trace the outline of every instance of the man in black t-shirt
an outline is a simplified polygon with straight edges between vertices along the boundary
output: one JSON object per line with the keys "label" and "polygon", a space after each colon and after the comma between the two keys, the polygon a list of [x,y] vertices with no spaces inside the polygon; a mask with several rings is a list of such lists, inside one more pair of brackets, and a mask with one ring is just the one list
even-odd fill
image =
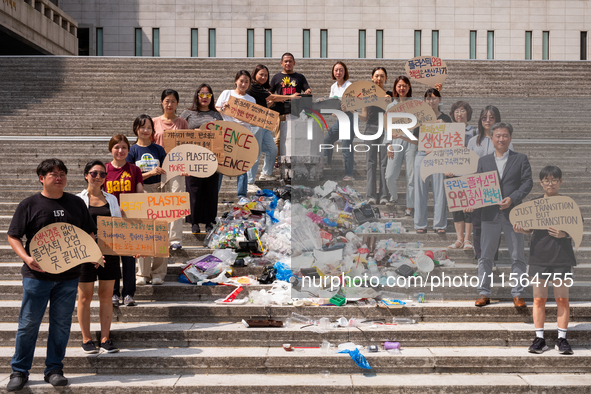
{"label": "man in black t-shirt", "polygon": [[[49,322],[45,376],[45,381],[55,386],[65,386],[69,382],[63,375],[63,361],[70,333],[72,315],[75,305],[80,265],[59,274],[50,274],[45,272],[30,254],[29,247],[34,235],[42,228],[53,223],[62,222],[77,226],[93,236],[97,228],[83,200],[78,197],[63,191],[66,185],[67,168],[60,159],[47,159],[37,166],[37,174],[44,188],[41,192],[22,201],[18,206],[11,222],[8,232],[8,241],[13,250],[24,262],[21,272],[23,276],[23,295],[15,347],[15,353],[11,362],[12,373],[6,391],[20,391],[28,380],[29,371],[32,365],[36,342],[39,330],[48,302],[50,303]],[[23,237],[27,238],[24,246],[22,241]]]}
{"label": "man in black t-shirt", "polygon": [[[270,82],[270,92],[279,95],[291,95],[295,93],[311,94],[312,93],[309,85],[304,75],[299,73],[294,72],[295,60],[291,53],[286,53],[282,55],[281,64],[283,71],[274,75]],[[278,112],[282,115],[290,114],[291,110],[291,100],[287,100],[283,103],[279,102],[278,101],[272,109]]]}

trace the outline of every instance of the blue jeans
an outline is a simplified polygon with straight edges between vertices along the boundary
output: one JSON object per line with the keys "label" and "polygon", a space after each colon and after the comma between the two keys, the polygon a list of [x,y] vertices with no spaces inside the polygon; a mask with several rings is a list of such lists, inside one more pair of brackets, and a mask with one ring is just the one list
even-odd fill
{"label": "blue jeans", "polygon": [[397,152],[398,147],[395,146],[391,148],[395,151],[393,159],[388,159],[388,162],[385,176],[388,189],[391,195],[391,199],[396,200],[398,199],[397,181],[401,171],[403,160],[406,168],[406,182],[407,186],[406,195],[406,208],[414,208],[414,179],[415,157],[417,150],[417,146],[401,139],[394,139],[392,143],[402,145],[403,151]]}
{"label": "blue jeans", "polygon": [[414,206],[415,210],[414,215],[414,229],[426,229],[428,224],[427,205],[429,186],[431,182],[434,199],[434,211],[433,230],[444,229],[447,227],[447,205],[444,187],[444,175],[440,173],[430,175],[425,181],[422,180],[420,174],[421,163],[426,156],[425,152],[417,152],[415,157],[414,180],[415,189]]}
{"label": "blue jeans", "polygon": [[[237,177],[237,194],[238,198],[247,196],[248,176],[248,175],[249,174],[245,173]],[[223,179],[223,175],[219,173],[218,189],[218,193],[220,191]]]}
{"label": "blue jeans", "polygon": [[28,374],[32,366],[36,342],[41,324],[48,302],[50,303],[49,314],[49,329],[47,343],[47,350],[45,375],[54,370],[63,370],[63,360],[65,356],[66,348],[69,339],[72,319],[77,293],[78,279],[66,281],[49,281],[27,278],[23,278],[23,296],[18,325],[15,348],[15,353],[11,361],[11,367],[13,371]]}
{"label": "blue jeans", "polygon": [[259,147],[259,152],[256,160],[248,171],[248,183],[250,184],[254,183],[258,169],[261,152],[265,153],[264,163],[262,173],[266,175],[271,175],[273,171],[275,161],[278,151],[277,145],[276,145],[271,131],[263,128],[253,126],[251,130],[255,136]]}
{"label": "blue jeans", "polygon": [[[345,176],[353,176],[354,158],[354,153],[352,144],[354,136],[353,125],[353,115],[351,112],[347,112],[350,122],[349,138],[342,140],[342,150],[345,167]],[[330,128],[325,136],[323,143],[333,145],[339,138],[339,121],[337,120]],[[323,151],[327,159],[326,161],[327,165],[330,165],[332,161],[332,157],[334,149],[328,149]]]}

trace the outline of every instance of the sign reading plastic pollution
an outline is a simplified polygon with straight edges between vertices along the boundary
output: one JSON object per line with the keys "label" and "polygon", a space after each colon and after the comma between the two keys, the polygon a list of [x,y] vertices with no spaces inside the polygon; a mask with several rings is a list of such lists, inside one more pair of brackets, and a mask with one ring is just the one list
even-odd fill
{"label": "sign reading plastic pollution", "polygon": [[459,148],[436,150],[428,154],[422,161],[420,169],[420,175],[423,182],[430,175],[438,173],[452,173],[455,175],[463,175],[476,173],[479,157],[476,153],[462,146]]}
{"label": "sign reading plastic pollution", "polygon": [[[417,100],[406,100],[395,105],[389,109],[387,111],[384,115],[384,125],[388,125],[387,117],[389,113],[393,112],[414,114],[417,119],[417,124],[412,128],[418,127],[425,123],[432,123],[436,122],[437,118],[432,108],[428,104],[423,101]],[[393,118],[391,122],[393,124],[409,124],[412,120],[409,118]],[[399,129],[393,129],[393,136],[400,136],[405,134]]]}
{"label": "sign reading plastic pollution", "polygon": [[269,130],[276,130],[280,121],[280,117],[279,113],[265,107],[252,103],[248,101],[231,96],[228,101],[229,107],[224,110],[224,114],[253,125]]}
{"label": "sign reading plastic pollution", "polygon": [[145,219],[135,219],[97,216],[98,238],[98,245],[103,254],[108,255],[133,256],[138,255],[145,257],[169,257],[168,244],[168,224],[166,221]]}
{"label": "sign reading plastic pollution", "polygon": [[420,130],[418,151],[422,151],[437,150],[453,148],[459,148],[464,147],[465,133],[465,127],[463,123],[430,123],[421,125]]}
{"label": "sign reading plastic pollution", "polygon": [[258,155],[259,147],[255,137],[248,129],[234,122],[226,121],[209,122],[201,127],[214,132],[218,138],[223,142],[224,148],[224,156],[223,160],[218,160],[218,173],[228,176],[238,176],[248,171],[252,166]]}
{"label": "sign reading plastic pollution", "polygon": [[201,146],[195,145],[180,145],[169,151],[164,160],[161,167],[167,172],[161,175],[161,183],[164,184],[169,180],[176,176],[181,175],[181,173],[187,173],[192,176],[199,178],[206,178],[214,174],[217,170],[218,162],[215,154],[209,150]]}
{"label": "sign reading plastic pollution", "polygon": [[357,81],[359,82],[352,83],[345,91],[342,97],[342,101],[347,111],[351,111],[360,109],[371,106],[376,106],[385,110],[389,102],[385,100],[386,92],[381,88],[372,82],[366,81]]}
{"label": "sign reading plastic pollution", "polygon": [[496,171],[489,171],[491,172],[473,174],[455,178],[449,178],[444,180],[444,185],[446,193],[447,201],[450,212],[459,211],[465,208],[479,208],[498,204],[502,201],[502,196]]}
{"label": "sign reading plastic pollution", "polygon": [[163,146],[166,152],[169,152],[176,147],[185,144],[199,145],[209,150],[214,153],[220,162],[223,158],[223,152],[224,148],[222,140],[216,137],[215,133],[204,128],[203,124],[199,130],[165,130],[163,137]]}
{"label": "sign reading plastic pollution", "polygon": [[83,263],[98,263],[103,266],[102,253],[94,239],[83,230],[71,224],[58,222],[44,227],[35,234],[30,244],[30,254],[46,273],[58,274],[66,271]]}
{"label": "sign reading plastic pollution", "polygon": [[439,83],[443,83],[447,77],[448,72],[446,63],[441,58],[429,56],[422,56],[413,58],[407,61],[405,65],[405,70],[408,76],[413,80],[425,85],[432,87]]}
{"label": "sign reading plastic pollution", "polygon": [[575,250],[579,248],[583,235],[583,222],[581,213],[579,208],[575,201],[571,198],[566,196],[554,196],[552,197],[540,198],[518,205],[512,209],[509,217],[512,224],[519,224],[525,229],[545,229],[551,227],[568,233],[575,243]]}
{"label": "sign reading plastic pollution", "polygon": [[185,192],[181,193],[124,193],[120,195],[120,201],[121,209],[125,214],[126,218],[132,218],[156,220],[162,220],[168,222],[174,221],[189,215],[190,213],[190,202],[189,193]]}

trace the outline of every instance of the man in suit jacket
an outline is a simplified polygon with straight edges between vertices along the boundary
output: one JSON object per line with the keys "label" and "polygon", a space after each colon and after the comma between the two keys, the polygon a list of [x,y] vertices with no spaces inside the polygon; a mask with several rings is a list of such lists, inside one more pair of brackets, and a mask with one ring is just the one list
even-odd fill
{"label": "man in suit jacket", "polygon": [[511,292],[516,307],[525,307],[525,302],[522,297],[523,287],[520,280],[522,276],[526,274],[526,265],[524,257],[524,234],[515,233],[509,219],[509,213],[514,206],[520,204],[533,187],[532,173],[530,164],[526,155],[509,150],[513,132],[513,127],[508,123],[501,122],[494,125],[491,129],[492,135],[491,139],[495,147],[495,152],[480,158],[478,164],[478,173],[497,171],[503,200],[497,205],[482,208],[482,228],[481,237],[482,253],[478,263],[478,276],[480,281],[478,289],[479,297],[475,304],[477,306],[489,305],[491,296],[490,281],[493,265],[493,259],[500,240],[501,232],[504,233],[512,261],[512,273],[517,274],[517,283],[511,279],[509,283],[513,286]]}

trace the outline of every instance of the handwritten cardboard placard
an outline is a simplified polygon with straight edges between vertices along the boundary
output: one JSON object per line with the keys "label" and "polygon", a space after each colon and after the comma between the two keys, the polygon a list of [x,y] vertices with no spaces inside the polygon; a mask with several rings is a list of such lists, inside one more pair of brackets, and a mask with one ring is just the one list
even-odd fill
{"label": "handwritten cardboard placard", "polygon": [[121,210],[127,218],[138,218],[154,220],[163,220],[167,222],[171,222],[190,215],[190,202],[189,193],[184,192],[182,193],[124,193],[120,195],[120,202]]}
{"label": "handwritten cardboard placard", "polygon": [[464,147],[465,143],[465,127],[463,123],[427,123],[420,126],[419,142],[418,151],[424,151]]}
{"label": "handwritten cardboard placard", "polygon": [[546,229],[550,227],[567,232],[575,243],[575,250],[579,248],[583,237],[583,222],[581,213],[579,208],[575,201],[571,198],[566,196],[555,196],[536,199],[519,205],[512,209],[509,218],[512,224],[518,223],[525,229]]}
{"label": "handwritten cardboard placard", "polygon": [[98,263],[103,266],[102,254],[97,244],[93,238],[83,230],[71,224],[62,222],[48,225],[44,227],[35,234],[30,244],[30,254],[46,273],[58,274],[66,271],[83,263]]}
{"label": "handwritten cardboard placard", "polygon": [[[384,112],[384,126],[388,125],[387,115],[392,112],[403,113],[409,113],[414,115],[417,119],[417,124],[412,128],[419,127],[425,123],[434,123],[437,119],[437,118],[433,110],[428,104],[423,101],[410,99],[410,100],[403,101],[389,108],[385,114]],[[393,124],[409,124],[412,120],[409,118],[400,117],[402,118],[393,118],[391,122]],[[393,129],[393,137],[399,136],[405,134],[399,129]]]}
{"label": "handwritten cardboard placard", "polygon": [[491,172],[472,174],[460,177],[444,179],[444,184],[449,210],[451,212],[463,210],[465,208],[478,208],[498,204],[502,201],[502,196],[496,171],[489,171]]}
{"label": "handwritten cardboard placard", "polygon": [[223,160],[224,155],[223,154],[224,148],[222,140],[216,137],[215,133],[209,130],[205,129],[205,123],[199,130],[165,130],[163,136],[163,146],[166,152],[169,152],[176,147],[185,144],[189,144],[201,146],[209,150],[214,153],[219,161]]}
{"label": "handwritten cardboard placard", "polygon": [[228,101],[229,107],[224,110],[224,114],[245,122],[268,130],[276,130],[280,121],[280,117],[279,113],[265,107],[252,103],[248,101],[231,96]]}
{"label": "handwritten cardboard placard", "polygon": [[422,56],[420,57],[416,57],[409,60],[405,63],[405,70],[408,76],[413,80],[425,85],[432,87],[439,83],[443,83],[447,77],[448,74],[447,65],[441,58],[429,56]]}
{"label": "handwritten cardboard placard", "polygon": [[169,257],[168,244],[168,225],[167,221],[147,219],[135,219],[97,216],[98,238],[98,245],[101,251],[106,255],[134,256],[139,254],[143,257]]}
{"label": "handwritten cardboard placard", "polygon": [[215,132],[217,138],[221,140],[224,146],[224,156],[223,160],[218,160],[218,173],[228,176],[238,176],[248,171],[252,166],[258,155],[259,147],[255,137],[250,130],[239,124],[229,121],[215,121],[203,125],[206,129]]}
{"label": "handwritten cardboard placard", "polygon": [[342,98],[342,102],[348,112],[371,106],[376,106],[385,110],[389,102],[385,100],[386,92],[380,87],[369,81],[359,81],[351,84],[344,92]]}
{"label": "handwritten cardboard placard", "polygon": [[217,170],[218,166],[218,162],[215,154],[202,146],[185,144],[173,148],[166,156],[162,164],[162,168],[166,171],[161,177],[161,183],[164,184],[174,177],[185,173],[198,178],[206,178],[214,174]]}
{"label": "handwritten cardboard placard", "polygon": [[426,156],[421,163],[420,172],[421,179],[425,181],[428,176],[437,173],[452,173],[455,175],[463,175],[476,173],[479,157],[476,153],[462,146],[459,148],[452,148],[433,151]]}

